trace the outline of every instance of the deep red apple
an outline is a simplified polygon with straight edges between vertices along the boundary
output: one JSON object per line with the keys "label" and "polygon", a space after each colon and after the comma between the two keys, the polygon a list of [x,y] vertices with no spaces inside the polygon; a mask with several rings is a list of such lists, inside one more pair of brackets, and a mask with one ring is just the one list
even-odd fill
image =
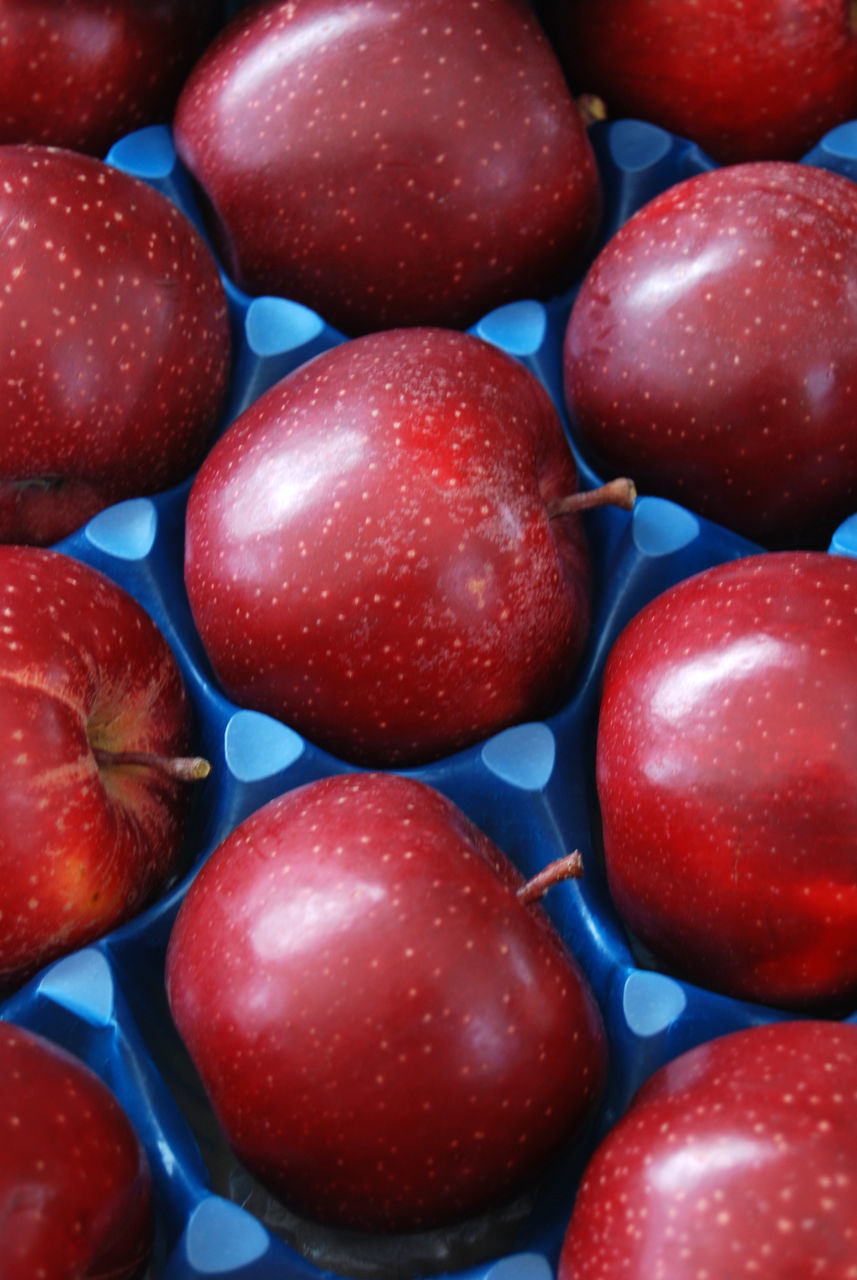
{"label": "deep red apple", "polygon": [[220,256],[235,281],[248,292],[284,295],[317,310],[341,332],[351,334],[408,324],[467,325],[509,299],[557,293],[566,285],[596,231],[601,205],[600,183],[590,143],[553,51],[525,0],[413,0],[403,7],[397,0],[301,0],[271,0],[244,12],[214,41],[192,72],[178,102],[174,125],[178,153],[205,192]]}
{"label": "deep red apple", "polygon": [[189,887],[170,938],[166,974],[171,1010],[230,1144],[244,1164],[290,1207],[320,1222],[396,1233],[464,1219],[515,1193],[580,1132],[603,1088],[607,1049],[600,1014],[581,972],[538,903],[521,900],[524,879],[494,844],[445,797],[422,782],[395,774],[338,774],[285,793],[244,820],[210,857]]}
{"label": "deep red apple", "polygon": [[144,125],[169,122],[183,81],[217,28],[222,6],[213,0],[43,0],[0,0],[0,143],[28,142],[60,146],[103,156],[118,138]]}
{"label": "deep red apple", "polygon": [[386,766],[424,762],[471,744],[508,725],[558,709],[589,628],[589,559],[579,515],[551,514],[553,502],[578,491],[575,462],[553,403],[535,374],[490,344],[458,331],[415,328],[370,335],[338,345],[287,376],[236,419],[209,453],[194,480],[187,509],[185,575],[193,616],[220,682],[233,700],[286,721],[317,744],[349,761]]}
{"label": "deep red apple", "polygon": [[551,31],[573,88],[599,96],[612,117],[639,117],[694,141],[721,163],[763,159],[799,159],[831,128],[857,116],[857,21],[850,0],[771,0],[763,5],[739,0],[707,0],[702,5],[681,0],[551,0]]}
{"label": "deep red apple", "polygon": [[175,205],[143,182],[92,157],[47,147],[0,146],[0,309],[4,339],[0,352],[0,541],[48,544],[60,540],[105,506],[124,498],[161,490],[184,479],[197,464],[219,419],[229,372],[229,322],[220,271],[202,237]]}
{"label": "deep red apple", "polygon": [[818,552],[780,552],[743,558],[686,579],[651,602],[630,622],[612,649],[605,670],[597,745],[597,779],[608,878],[615,904],[632,932],[657,959],[682,976],[729,995],[796,1009],[854,1008],[857,992],[857,560]]}
{"label": "deep red apple", "polygon": [[786,1021],[732,1032],[696,1047],[661,1068],[642,1086],[629,1109],[598,1148],[584,1174],[561,1255],[557,1280],[694,1280],[750,1276],[763,1280],[797,1280],[826,1275],[842,1280],[857,1274],[857,1148],[853,1140],[857,1116],[857,1026],[825,1021]]}
{"label": "deep red apple", "polygon": [[124,1109],[102,1080],[78,1058],[40,1035],[7,1021],[0,1021],[0,1077],[3,1083],[0,1111],[0,1255],[4,1280],[33,1280],[40,1276],[56,1280],[137,1280],[145,1274],[154,1230],[151,1176],[145,1153]]}
{"label": "deep red apple", "polygon": [[190,710],[177,664],[159,628],[130,595],[97,571],[51,549],[4,546],[0,548],[0,809],[0,876],[3,886],[0,926],[0,982],[8,989],[47,962],[100,935],[141,909],[175,872],[182,849],[190,776],[205,776],[207,765],[189,756]]}
{"label": "deep red apple", "polygon": [[857,403],[857,183],[831,172],[801,164],[763,162],[704,173],[674,185],[643,207],[611,238],[586,275],[569,319],[564,346],[565,392],[575,436],[588,459],[604,474],[627,469],[642,492],[671,498],[763,545],[826,545],[833,528],[857,509],[857,434],[852,430]]}

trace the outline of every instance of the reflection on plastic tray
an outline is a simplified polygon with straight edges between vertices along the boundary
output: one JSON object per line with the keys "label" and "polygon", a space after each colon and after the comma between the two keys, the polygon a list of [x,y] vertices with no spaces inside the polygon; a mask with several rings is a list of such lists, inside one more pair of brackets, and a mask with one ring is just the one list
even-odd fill
{"label": "reflection on plastic tray", "polygon": [[[179,1280],[228,1275],[246,1280],[310,1280],[325,1275],[226,1193],[234,1167],[169,1018],[163,986],[163,960],[170,928],[194,866],[247,814],[286,789],[350,767],[316,748],[283,724],[233,705],[219,693],[190,619],[182,581],[184,486],[152,499],[136,499],[106,510],[59,548],[102,570],[131,592],[152,613],[174,648],[196,710],[198,749],[213,762],[212,776],[197,792],[189,874],[152,907],[96,944],[51,966],[0,1007],[0,1014],[41,1032],[76,1052],[116,1091],[146,1146],[155,1179],[160,1228],[151,1276]],[[502,1258],[455,1273],[459,1280],[551,1280],[580,1168],[597,1137],[617,1119],[640,1082],[664,1061],[713,1034],[785,1015],[723,997],[637,967],[609,901],[593,831],[592,765],[599,678],[609,648],[624,623],[657,593],[693,572],[759,548],[667,501],[643,497],[632,514],[605,509],[587,516],[596,588],[593,632],[574,693],[562,711],[548,721],[522,725],[436,764],[411,771],[454,799],[528,874],[573,846],[582,849],[586,877],[552,890],[545,904],[582,963],[604,1013],[610,1037],[612,1064],[607,1098],[587,1146],[569,1156],[563,1176],[548,1181]],[[278,377],[343,337],[307,309],[282,298],[249,298],[228,285],[237,347],[228,422]],[[713,166],[697,148],[646,124],[620,121],[594,126],[593,136],[608,196],[605,238],[639,205],[679,179]],[[572,293],[545,305],[523,300],[486,316],[473,330],[518,357],[538,375],[561,407],[561,344]],[[200,226],[188,177],[177,163],[168,129],[158,127],[122,139],[108,156],[112,163],[149,181],[179,203]],[[830,133],[806,159],[857,177],[857,123]],[[831,551],[857,555],[857,515],[834,536]],[[596,480],[582,464],[584,481]]]}

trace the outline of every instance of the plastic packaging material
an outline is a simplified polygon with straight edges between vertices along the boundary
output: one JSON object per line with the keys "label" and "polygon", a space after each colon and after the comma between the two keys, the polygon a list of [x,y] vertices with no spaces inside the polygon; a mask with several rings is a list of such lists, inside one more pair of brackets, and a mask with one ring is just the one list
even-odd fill
{"label": "plastic packaging material", "polygon": [[[293,1225],[234,1162],[210,1112],[194,1070],[170,1022],[163,984],[163,961],[171,924],[195,868],[241,818],[286,789],[347,768],[281,723],[231,704],[218,690],[192,623],[182,583],[184,486],[154,498],[133,499],[101,513],[58,548],[102,570],[130,591],[152,613],[174,648],[196,710],[200,751],[212,761],[212,779],[196,812],[193,865],[182,880],[147,911],[95,944],[52,965],[0,1006],[0,1016],[21,1022],[80,1054],[119,1095],[147,1148],[156,1184],[159,1228],[151,1279],[315,1280],[332,1261],[350,1275],[336,1250],[343,1242],[323,1240],[316,1264],[287,1241]],[[610,900],[599,859],[592,775],[600,670],[623,623],[659,592],[692,573],[759,548],[671,503],[642,496],[631,514],[605,508],[586,515],[595,579],[594,626],[573,696],[552,720],[518,726],[414,774],[447,793],[529,874],[573,847],[582,851],[586,874],[553,889],[544,902],[588,975],[607,1022],[612,1056],[608,1092],[594,1132],[535,1193],[526,1213],[503,1225],[503,1256],[453,1272],[461,1280],[551,1280],[571,1208],[577,1177],[596,1140],[621,1114],[639,1084],[665,1060],[718,1033],[785,1016],[767,1008],[731,1000],[637,965]],[[267,386],[319,351],[344,339],[320,317],[284,298],[249,298],[228,284],[237,349],[226,425]],[[634,209],[670,184],[713,165],[696,147],[637,121],[594,125],[593,137],[607,192],[606,238]],[[523,299],[483,318],[472,330],[517,356],[542,379],[562,412],[559,351],[573,293],[544,304]],[[159,187],[201,225],[190,183],[176,160],[168,130],[156,126],[120,140],[107,159]],[[807,159],[857,176],[857,123],[834,130]],[[857,515],[838,529],[830,553],[857,555]],[[585,485],[598,480],[580,465]],[[441,1250],[432,1265],[447,1265]]]}

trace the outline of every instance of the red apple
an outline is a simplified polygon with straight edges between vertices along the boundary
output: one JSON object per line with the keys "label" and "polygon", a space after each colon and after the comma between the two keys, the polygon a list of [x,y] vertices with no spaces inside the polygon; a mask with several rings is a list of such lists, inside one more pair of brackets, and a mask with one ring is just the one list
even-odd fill
{"label": "red apple", "polygon": [[229,372],[230,336],[225,294],[217,265],[199,233],[173,203],[141,181],[92,157],[44,147],[0,146],[0,311],[5,339],[0,350],[0,541],[48,544],[60,540],[102,508],[121,499],[162,490],[186,478],[199,461],[219,420]]}
{"label": "red apple", "polygon": [[393,774],[357,773],[331,776],[287,792],[244,820],[220,845],[193,880],[176,919],[167,954],[167,991],[172,1013],[229,1142],[243,1163],[288,1206],[318,1221],[372,1231],[400,1232],[460,1221],[516,1193],[580,1132],[603,1088],[607,1050],[600,1015],[582,974],[540,905],[518,896],[524,879],[493,843],[449,800],[423,782]]}
{"label": "red apple", "polygon": [[7,1021],[0,1021],[0,1077],[3,1081],[0,1132],[0,1248],[3,1280],[83,1280],[109,1277],[113,1280],[137,1280],[145,1274],[154,1230],[151,1176],[146,1156],[126,1113],[103,1081],[79,1059],[42,1036]]}
{"label": "red apple", "polygon": [[0,552],[0,750],[4,764],[0,774],[0,874],[4,886],[0,927],[0,981],[6,988],[19,983],[44,964],[99,936],[143,908],[174,874],[181,855],[188,799],[187,773],[204,777],[206,764],[189,756],[190,710],[178,666],[159,628],[130,595],[99,572],[54,550],[2,545]]}
{"label": "red apple", "polygon": [[259,398],[222,435],[195,476],[187,508],[185,576],[193,617],[217,675],[230,699],[283,720],[326,750],[355,762],[381,766],[422,763],[474,743],[504,726],[555,711],[566,691],[589,628],[589,559],[579,515],[553,514],[549,504],[578,490],[575,462],[553,403],[535,375],[491,344],[457,331],[414,328],[371,335],[340,344],[297,369]]}
{"label": "red apple", "polygon": [[349,334],[408,324],[467,325],[511,298],[557,293],[567,284],[596,231],[601,205],[600,182],[588,138],[551,47],[525,0],[413,0],[404,7],[395,0],[302,0],[273,0],[240,13],[199,60],[181,94],[174,119],[177,153],[205,192],[213,232],[226,269],[246,292],[284,295],[319,311],[330,324]]}
{"label": "red apple", "polygon": [[43,0],[0,0],[0,143],[34,143],[54,145],[103,156],[118,138],[144,125],[170,121],[178,93],[190,69],[217,29],[220,6],[213,0]]}
{"label": "red apple", "polygon": [[799,159],[829,130],[857,115],[857,23],[850,0],[770,0],[762,5],[738,0],[707,0],[702,5],[681,0],[552,0],[551,31],[573,87],[600,97],[612,117],[638,117],[694,141],[721,163],[766,159]]}
{"label": "red apple", "polygon": [[612,649],[605,668],[597,744],[597,778],[607,875],[614,902],[633,935],[673,972],[728,995],[795,1009],[854,1008],[857,992],[857,560],[819,552],[780,552],[749,556],[702,572],[665,591],[631,620]]}
{"label": "red apple", "polygon": [[611,238],[586,275],[571,312],[564,345],[565,392],[574,434],[588,460],[606,475],[618,468],[633,475],[640,491],[670,498],[764,545],[825,545],[833,529],[857,508],[857,435],[852,428],[857,405],[857,184],[838,174],[802,164],[762,162],[703,173],[679,183],[647,203]]}
{"label": "red apple", "polygon": [[803,1280],[811,1276],[857,1276],[857,1145],[857,1025],[824,1021],[788,1021],[736,1031],[697,1046],[661,1068],[641,1087],[628,1110],[597,1149],[584,1174],[561,1255],[557,1280],[694,1280],[750,1276],[763,1280]]}

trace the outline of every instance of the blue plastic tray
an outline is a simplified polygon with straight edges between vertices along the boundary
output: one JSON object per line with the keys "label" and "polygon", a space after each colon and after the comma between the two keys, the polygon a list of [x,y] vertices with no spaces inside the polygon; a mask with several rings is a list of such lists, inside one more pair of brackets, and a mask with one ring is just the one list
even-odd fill
{"label": "blue plastic tray", "polygon": [[[168,1280],[231,1276],[245,1280],[309,1280],[331,1274],[306,1260],[252,1213],[227,1197],[236,1169],[169,1018],[163,984],[163,961],[170,929],[188,882],[205,856],[247,814],[285,789],[348,768],[280,723],[232,704],[219,692],[191,620],[182,582],[183,524],[188,483],[158,497],[135,499],[104,511],[58,548],[104,571],[141,601],[166,633],[182,668],[197,717],[197,749],[213,762],[212,776],[196,792],[190,871],[150,909],[95,944],[49,967],[0,1006],[0,1013],[64,1044],[92,1066],[122,1100],[147,1149],[157,1191],[158,1237],[150,1275]],[[593,1131],[538,1193],[533,1210],[511,1235],[503,1258],[455,1272],[459,1280],[551,1280],[582,1165],[599,1137],[618,1117],[643,1079],[675,1054],[717,1033],[786,1016],[774,1010],[732,1000],[637,966],[609,899],[593,839],[593,748],[600,675],[609,649],[623,624],[658,592],[694,572],[760,548],[670,502],[643,497],[632,514],[603,509],[587,516],[595,577],[594,626],[574,693],[556,717],[505,731],[475,747],[412,773],[447,793],[528,873],[574,846],[584,853],[585,877],[552,890],[545,904],[584,967],[604,1013],[612,1048],[608,1092]],[[236,340],[234,375],[224,426],[276,379],[321,350],[345,339],[316,314],[283,298],[248,298],[227,282]],[[642,203],[685,176],[714,166],[696,147],[643,123],[620,121],[594,126],[593,137],[608,197],[604,239]],[[562,411],[560,352],[573,291],[546,304],[523,300],[487,315],[473,330],[519,358],[541,378]],[[156,127],[121,139],[107,158],[167,193],[201,226],[189,179],[177,162],[168,128]],[[857,177],[857,123],[834,130],[805,159]],[[857,555],[857,515],[836,531],[831,552]],[[581,461],[584,482],[597,480]]]}

